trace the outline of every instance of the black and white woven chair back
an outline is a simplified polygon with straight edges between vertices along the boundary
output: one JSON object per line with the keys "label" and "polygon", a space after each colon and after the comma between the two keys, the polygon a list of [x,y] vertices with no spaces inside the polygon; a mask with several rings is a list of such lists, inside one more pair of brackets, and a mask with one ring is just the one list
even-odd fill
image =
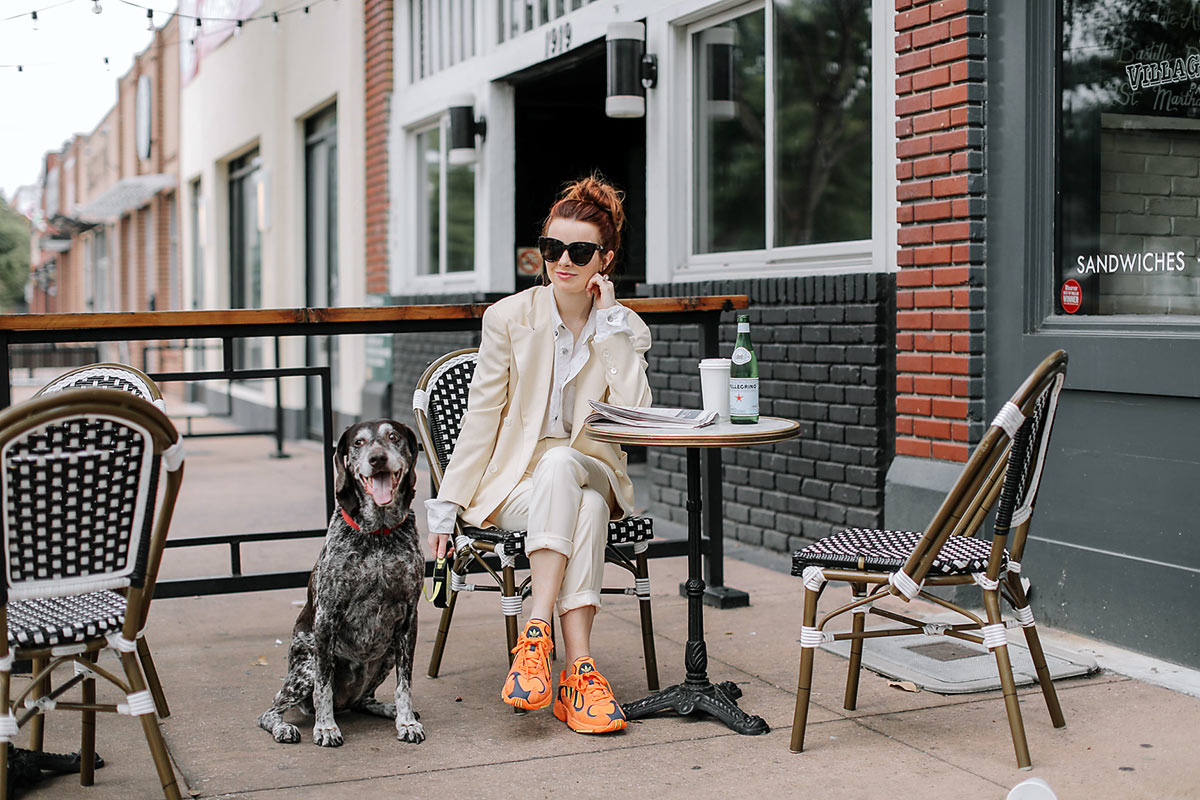
{"label": "black and white woven chair back", "polygon": [[153,404],[161,410],[165,410],[165,404],[160,394],[148,383],[149,378],[137,371],[118,365],[103,364],[90,366],[71,371],[53,380],[38,392],[37,397],[73,388],[110,388],[131,393]]}
{"label": "black and white woven chair back", "polygon": [[156,455],[151,432],[132,421],[100,413],[75,413],[40,422],[8,439],[0,449],[3,485],[3,537],[4,601],[81,594],[143,584],[153,521],[160,457]]}
{"label": "black and white woven chair back", "polygon": [[[444,472],[453,453],[468,405],[470,385],[474,373],[478,355],[476,351],[462,353],[446,360],[431,376],[425,387],[424,409],[429,421],[429,428],[437,460]],[[414,405],[422,399],[414,398]]]}
{"label": "black and white woven chair back", "polygon": [[1012,401],[1008,402],[997,416],[994,424],[1004,428],[1011,441],[1003,488],[997,506],[995,526],[997,533],[1004,533],[1030,519],[1040,483],[1052,426],[1056,413],[1060,391],[1065,380],[1065,371],[1057,371],[1050,378],[1027,406],[1028,410],[1024,414]]}

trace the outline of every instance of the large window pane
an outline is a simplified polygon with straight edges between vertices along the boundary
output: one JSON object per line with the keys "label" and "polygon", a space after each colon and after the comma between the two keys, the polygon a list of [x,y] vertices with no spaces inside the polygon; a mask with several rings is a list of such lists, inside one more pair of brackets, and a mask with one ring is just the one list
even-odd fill
{"label": "large window pane", "polygon": [[423,175],[420,185],[418,202],[420,247],[419,252],[421,274],[434,274],[439,272],[440,230],[440,181],[441,173],[440,130],[435,128],[418,134],[417,141]]}
{"label": "large window pane", "polygon": [[1061,3],[1061,126],[1059,132],[1059,256],[1056,267],[1053,310],[1058,314],[1200,315],[1200,86],[1200,16],[1191,0],[1112,0],[1102,3],[1069,0]]}
{"label": "large window pane", "polygon": [[475,168],[473,164],[449,165],[447,179],[447,272],[470,271],[474,269],[475,186]]}
{"label": "large window pane", "polygon": [[871,237],[871,25],[869,0],[781,0],[775,3],[775,193],[775,245],[780,246],[863,239]]}
{"label": "large window pane", "polygon": [[695,100],[695,247],[698,254],[762,248],[766,239],[766,185],[767,174],[766,93],[767,60],[764,45],[764,11],[757,11],[692,35],[695,83],[691,93]]}
{"label": "large window pane", "polygon": [[694,110],[694,248],[698,254],[763,248],[765,244],[766,151],[765,118],[766,60],[765,53],[765,11],[759,10],[693,35],[694,82],[693,86]]}

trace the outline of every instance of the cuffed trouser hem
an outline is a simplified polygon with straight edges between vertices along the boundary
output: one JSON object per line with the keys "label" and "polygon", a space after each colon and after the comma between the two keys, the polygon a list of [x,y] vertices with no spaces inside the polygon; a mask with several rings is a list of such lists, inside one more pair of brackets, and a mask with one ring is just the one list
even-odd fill
{"label": "cuffed trouser hem", "polygon": [[598,612],[601,606],[601,597],[598,592],[590,591],[585,591],[558,597],[556,604],[557,612],[560,616],[570,611],[589,606],[594,606]]}
{"label": "cuffed trouser hem", "polygon": [[571,557],[573,550],[572,540],[553,533],[527,533],[525,543],[525,551],[527,555],[539,550],[548,549],[560,554],[567,558]]}

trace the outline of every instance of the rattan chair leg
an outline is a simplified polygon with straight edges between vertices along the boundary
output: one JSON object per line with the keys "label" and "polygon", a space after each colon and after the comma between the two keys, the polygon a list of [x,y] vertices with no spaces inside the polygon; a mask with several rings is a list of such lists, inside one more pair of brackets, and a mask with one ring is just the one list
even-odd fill
{"label": "rattan chair leg", "polygon": [[[1019,768],[1023,770],[1031,769],[1031,760],[1011,666],[1011,660],[1006,644],[993,649],[998,671],[1015,752]],[[999,603],[999,591],[985,591],[983,597],[989,624],[1002,624]]]}
{"label": "rattan chair leg", "polygon": [[[860,638],[851,639],[851,645],[844,699],[844,709],[852,711],[857,708],[857,696],[859,687],[864,639]],[[866,611],[857,611],[853,613],[852,631],[857,634],[862,634],[865,630]],[[853,597],[859,599],[865,596],[866,584],[851,584]]]}
{"label": "rattan chair leg", "polygon": [[[648,690],[653,692],[659,690],[659,680],[652,616],[652,605],[649,597],[639,597],[640,619]],[[635,574],[638,579],[648,580],[648,560],[645,552],[636,553],[635,558],[637,569]]]}
{"label": "rattan chair leg", "polygon": [[[94,784],[95,765],[94,760],[96,733],[96,711],[91,709],[83,709],[81,713],[80,776],[80,786],[90,786]],[[91,677],[84,677],[81,688],[81,704],[85,706],[94,705],[96,701],[96,688],[95,679]],[[93,663],[97,660],[98,653],[92,653],[81,656],[85,660]]]}
{"label": "rattan chair leg", "polygon": [[[10,796],[8,768],[10,751],[10,744],[6,742],[0,742],[0,798],[6,798]],[[10,710],[10,688],[11,674],[9,670],[0,671],[0,713],[8,714]]]}
{"label": "rattan chair leg", "polygon": [[[40,712],[29,721],[29,729],[30,735],[29,746],[32,751],[42,751],[44,748],[45,714]],[[30,698],[35,700],[46,695],[50,689],[48,676],[35,682]],[[47,666],[47,659],[43,657],[36,657],[31,659],[31,666],[32,674],[36,676]]]}
{"label": "rattan chair leg", "polygon": [[154,700],[158,716],[162,719],[170,717],[170,710],[156,668],[152,655],[145,638],[141,637],[137,641],[137,650],[142,669]]}
{"label": "rattan chair leg", "polygon": [[[816,648],[802,646],[792,733],[790,745],[791,752],[803,752],[803,747],[811,692],[814,657]],[[802,618],[802,626],[815,627],[819,594],[806,588],[804,592],[804,608]]]}
{"label": "rattan chair leg", "polygon": [[448,636],[456,603],[459,593],[452,590],[449,595],[447,604],[440,615],[438,629],[427,673],[429,678],[437,678],[440,671],[440,666]]}
{"label": "rattan chair leg", "polygon": [[[1026,642],[1052,723],[1054,728],[1062,728],[1066,726],[1065,718],[1061,707],[1036,627],[1036,626],[1023,627]],[[1028,599],[1019,577],[1009,576],[1006,582],[1018,607],[1028,606]]]}
{"label": "rattan chair leg", "polygon": [[[143,729],[166,800],[181,800],[181,795],[162,734],[157,716],[151,713],[139,716]],[[137,659],[133,653],[120,653],[120,659],[133,694],[147,689]]]}
{"label": "rattan chair leg", "polygon": [[[518,635],[518,616],[505,613],[505,620],[508,660],[510,667],[515,657],[514,650],[516,646]],[[502,598],[509,598],[517,596],[515,581],[515,570],[514,566],[504,565],[502,569]],[[523,715],[525,710],[514,706],[513,710],[516,715]]]}

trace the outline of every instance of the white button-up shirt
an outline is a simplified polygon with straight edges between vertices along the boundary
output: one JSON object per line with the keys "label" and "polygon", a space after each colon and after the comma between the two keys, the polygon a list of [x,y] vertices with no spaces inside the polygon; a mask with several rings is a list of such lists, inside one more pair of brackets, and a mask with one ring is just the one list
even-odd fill
{"label": "white button-up shirt", "polygon": [[[554,341],[554,361],[550,392],[539,438],[568,438],[571,432],[570,410],[574,408],[575,400],[574,379],[586,364],[590,355],[589,338],[601,342],[619,333],[633,334],[626,317],[627,309],[619,304],[603,310],[593,308],[577,342],[562,320],[556,303],[553,303]],[[454,523],[462,507],[452,502],[433,498],[425,501],[429,532],[437,534],[453,533]]]}

